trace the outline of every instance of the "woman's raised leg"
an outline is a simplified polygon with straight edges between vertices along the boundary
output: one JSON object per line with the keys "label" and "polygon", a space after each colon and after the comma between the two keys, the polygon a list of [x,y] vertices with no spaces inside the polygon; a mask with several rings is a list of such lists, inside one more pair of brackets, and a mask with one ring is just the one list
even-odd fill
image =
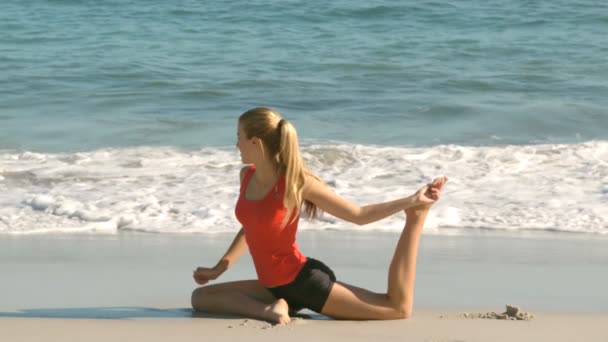
{"label": "woman's raised leg", "polygon": [[260,319],[280,324],[289,323],[290,319],[288,312],[289,308],[287,302],[283,299],[277,299],[264,287],[256,280],[247,280],[231,282],[221,283],[199,287],[192,292],[192,306],[195,311],[224,314],[231,314]]}
{"label": "woman's raised leg", "polygon": [[430,207],[406,211],[406,223],[399,240],[389,269],[387,293],[383,294],[373,292],[340,282],[335,283],[322,310],[322,314],[338,319],[356,319],[365,320],[402,319],[409,318],[412,312],[417,253],[421,232]]}
{"label": "woman's raised leg", "polygon": [[[383,319],[402,319],[409,318],[412,313],[417,258],[419,242],[422,230],[431,205],[427,205],[405,210],[406,216],[406,223],[398,242],[389,268],[387,293],[376,293],[340,282],[335,283],[322,310],[322,314],[339,319],[358,319],[362,320]],[[440,191],[447,180],[444,176],[433,181],[431,193],[438,199]]]}

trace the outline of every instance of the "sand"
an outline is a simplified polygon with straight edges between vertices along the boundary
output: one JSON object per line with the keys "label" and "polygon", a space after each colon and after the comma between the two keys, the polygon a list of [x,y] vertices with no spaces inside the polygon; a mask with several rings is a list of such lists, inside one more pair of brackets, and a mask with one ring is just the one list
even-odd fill
{"label": "sand", "polygon": [[[0,238],[0,342],[35,341],[232,341],[246,339],[250,341],[433,341],[608,341],[608,297],[605,285],[607,281],[608,239],[568,236],[513,236],[491,235],[482,233],[471,236],[424,236],[419,259],[413,319],[403,321],[333,321],[314,314],[311,319],[295,319],[288,326],[277,326],[251,319],[202,315],[193,316],[189,305],[190,293],[196,286],[190,276],[194,267],[215,262],[228,246],[233,236],[177,236],[128,234],[112,236],[28,236]],[[302,233],[299,244],[305,253],[323,260],[332,267],[341,280],[377,291],[385,289],[387,268],[396,239],[395,233],[347,234],[340,232]],[[246,257],[223,277],[223,281],[255,278],[250,258]],[[520,306],[520,312],[510,311],[514,316],[528,314],[533,320],[496,319],[507,311],[505,304]]]}
{"label": "sand", "polygon": [[346,321],[295,319],[288,325],[276,326],[257,320],[233,317],[220,317],[214,316],[166,318],[82,319],[30,318],[0,318],[0,340],[13,342],[28,341],[104,341],[229,341],[244,340],[253,342],[272,341],[421,341],[427,342],[484,341],[556,341],[603,341],[608,341],[608,330],[605,325],[608,320],[608,314],[564,314],[546,313],[536,314],[534,321],[516,321],[463,318],[460,312],[433,311],[416,313],[410,320],[388,321]]}

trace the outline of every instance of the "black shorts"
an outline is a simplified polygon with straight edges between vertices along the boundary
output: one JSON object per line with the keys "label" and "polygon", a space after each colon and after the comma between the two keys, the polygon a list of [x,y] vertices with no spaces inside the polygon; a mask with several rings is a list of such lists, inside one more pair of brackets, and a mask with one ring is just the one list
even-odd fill
{"label": "black shorts", "polygon": [[325,303],[336,280],[334,272],[322,262],[312,258],[308,258],[302,269],[291,283],[273,288],[268,288],[277,299],[284,298],[287,302],[291,312],[296,312],[304,308],[320,313]]}

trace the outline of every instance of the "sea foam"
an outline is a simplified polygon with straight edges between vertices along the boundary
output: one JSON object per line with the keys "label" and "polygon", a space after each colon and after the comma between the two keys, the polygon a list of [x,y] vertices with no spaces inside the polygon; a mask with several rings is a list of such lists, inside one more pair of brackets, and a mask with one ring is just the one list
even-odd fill
{"label": "sea foam", "polygon": [[[302,148],[303,156],[309,167],[336,192],[348,200],[360,205],[382,202],[409,195],[436,176],[445,175],[450,178],[440,201],[436,204],[427,222],[424,232],[434,234],[450,234],[478,229],[521,231],[528,230],[608,234],[608,141],[591,141],[577,144],[547,145],[516,145],[483,147],[448,145],[428,147],[400,147],[331,143],[306,144]],[[234,207],[239,191],[239,170],[243,167],[235,148],[204,148],[197,150],[186,150],[167,147],[140,147],[121,149],[105,149],[88,152],[66,153],[0,152],[0,233],[17,234],[36,234],[70,232],[114,233],[123,230],[163,233],[216,233],[237,231],[240,227],[234,216]],[[403,226],[403,213],[362,227],[325,214],[318,221],[301,221],[302,230],[399,231]]]}

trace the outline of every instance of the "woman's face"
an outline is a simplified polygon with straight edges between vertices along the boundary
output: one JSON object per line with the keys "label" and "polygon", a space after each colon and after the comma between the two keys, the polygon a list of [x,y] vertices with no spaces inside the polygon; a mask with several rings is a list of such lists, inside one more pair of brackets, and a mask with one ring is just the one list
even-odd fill
{"label": "woman's face", "polygon": [[236,146],[239,150],[241,157],[242,162],[245,164],[249,164],[253,163],[252,153],[254,153],[254,139],[257,140],[255,137],[250,139],[248,139],[240,123],[239,122],[237,133],[237,141]]}

